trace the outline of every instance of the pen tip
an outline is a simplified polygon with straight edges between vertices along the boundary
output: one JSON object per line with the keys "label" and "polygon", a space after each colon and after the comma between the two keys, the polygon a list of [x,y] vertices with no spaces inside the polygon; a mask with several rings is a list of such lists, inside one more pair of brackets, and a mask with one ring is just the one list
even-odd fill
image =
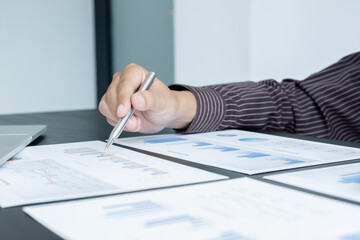
{"label": "pen tip", "polygon": [[105,152],[109,147],[110,145],[110,141],[108,141],[104,149]]}
{"label": "pen tip", "polygon": [[105,151],[112,145],[115,139],[114,138],[110,138],[110,140],[109,138],[105,147]]}

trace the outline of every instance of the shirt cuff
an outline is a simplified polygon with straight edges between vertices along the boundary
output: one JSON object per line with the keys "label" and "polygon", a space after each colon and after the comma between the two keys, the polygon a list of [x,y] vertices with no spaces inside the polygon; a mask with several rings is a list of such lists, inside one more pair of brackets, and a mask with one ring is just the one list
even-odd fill
{"label": "shirt cuff", "polygon": [[188,133],[194,133],[214,131],[217,130],[225,117],[225,101],[217,91],[208,86],[204,87],[194,87],[186,85],[181,85],[176,84],[168,86],[171,90],[180,91],[186,90],[192,92],[196,98],[197,106],[195,117],[188,127],[184,129],[177,129],[177,131]]}

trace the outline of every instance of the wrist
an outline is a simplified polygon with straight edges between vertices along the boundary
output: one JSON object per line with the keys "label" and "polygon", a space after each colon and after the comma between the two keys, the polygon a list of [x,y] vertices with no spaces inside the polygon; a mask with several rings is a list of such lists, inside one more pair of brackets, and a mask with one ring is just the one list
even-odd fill
{"label": "wrist", "polygon": [[176,111],[175,112],[175,116],[174,120],[170,123],[168,127],[178,129],[182,129],[188,127],[193,120],[195,116],[197,107],[197,103],[194,94],[189,91],[178,91],[172,90],[173,93],[175,97],[176,103],[175,107]]}

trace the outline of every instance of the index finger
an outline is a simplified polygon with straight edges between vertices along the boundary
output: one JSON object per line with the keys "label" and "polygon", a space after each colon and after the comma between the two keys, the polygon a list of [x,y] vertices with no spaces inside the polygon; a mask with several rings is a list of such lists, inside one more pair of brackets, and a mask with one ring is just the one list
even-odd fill
{"label": "index finger", "polygon": [[145,69],[138,65],[134,64],[128,64],[123,70],[113,81],[109,87],[108,91],[112,91],[110,95],[116,98],[111,101],[113,104],[108,105],[115,113],[119,118],[123,117],[129,112],[131,107],[131,103],[130,99],[133,94],[138,90],[145,78],[148,73]]}

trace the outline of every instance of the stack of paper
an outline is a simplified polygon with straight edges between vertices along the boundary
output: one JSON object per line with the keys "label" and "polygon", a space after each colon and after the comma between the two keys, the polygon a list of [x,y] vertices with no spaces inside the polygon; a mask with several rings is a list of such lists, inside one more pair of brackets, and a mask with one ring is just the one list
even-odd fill
{"label": "stack of paper", "polygon": [[17,156],[0,167],[0,207],[6,207],[26,204],[93,196],[171,186],[224,179],[228,177],[189,167],[115,146],[111,147],[105,154],[103,150],[106,143],[99,141],[28,147]]}
{"label": "stack of paper", "polygon": [[360,208],[356,206],[339,202],[276,186],[266,183],[246,178],[238,179],[171,189],[153,191],[117,196],[31,207],[25,207],[25,212],[51,230],[66,239],[206,239],[210,240],[217,239],[274,239],[278,240],[299,239],[304,240],[317,239],[358,239],[360,235]]}
{"label": "stack of paper", "polygon": [[224,131],[185,135],[174,134],[118,139],[116,143],[123,145],[150,151],[194,162],[213,166],[248,174],[254,174],[267,172],[322,164],[360,158],[360,149],[307,141],[239,130],[227,130]]}
{"label": "stack of paper", "polygon": [[338,166],[321,168],[317,169],[295,172],[274,175],[268,176],[265,178],[272,180],[288,184],[307,189],[343,198],[355,201],[360,202],[360,163],[356,163],[352,164],[349,164]]}
{"label": "stack of paper", "polygon": [[[360,205],[346,203],[247,178],[241,179],[221,181],[167,189],[36,206],[24,208],[24,211],[45,226],[65,239],[205,239],[209,240],[302,239],[360,239]],[[104,152],[105,143],[98,141],[29,147],[0,167],[0,206],[5,207],[25,204],[119,193],[227,179],[223,176],[115,146]],[[238,130],[187,135],[173,134],[121,139],[116,143],[194,162],[249,174],[253,174],[343,161],[360,158],[360,149],[306,141]],[[360,202],[360,162],[346,165],[272,175],[265,177],[268,179]]]}

